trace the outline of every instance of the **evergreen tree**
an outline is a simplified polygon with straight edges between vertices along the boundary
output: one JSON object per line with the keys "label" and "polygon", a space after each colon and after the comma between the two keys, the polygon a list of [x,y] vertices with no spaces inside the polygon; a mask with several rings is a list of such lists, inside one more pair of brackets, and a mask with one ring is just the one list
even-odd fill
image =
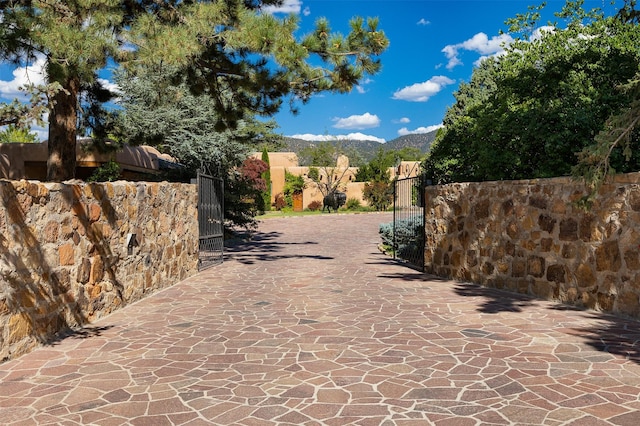
{"label": "evergreen tree", "polygon": [[0,59],[21,63],[34,61],[39,55],[46,58],[47,90],[51,91],[49,107],[49,154],[47,180],[58,181],[73,178],[75,171],[75,148],[79,117],[79,101],[82,90],[86,90],[94,105],[105,100],[105,93],[99,85],[97,73],[111,58],[125,66],[133,75],[146,73],[148,68],[162,64],[175,66],[174,82],[185,81],[192,92],[208,94],[215,101],[217,130],[236,127],[248,110],[258,114],[274,114],[280,107],[283,97],[290,95],[305,102],[315,93],[322,91],[347,92],[367,74],[375,74],[380,68],[379,55],[387,48],[388,41],[374,19],[354,18],[351,23],[351,32],[345,36],[332,33],[326,20],[319,20],[314,31],[299,41],[293,36],[299,25],[295,16],[278,19],[259,10],[264,5],[282,4],[281,0],[160,1],[152,0],[125,1],[105,0],[87,0],[82,2],[14,0],[0,2],[2,17],[0,24]]}
{"label": "evergreen tree", "polygon": [[271,198],[272,186],[270,168],[270,163],[267,148],[265,147],[262,152],[262,161],[267,165],[267,169],[263,172],[262,177],[265,183],[266,188],[262,195],[263,199],[263,211],[269,211],[271,208]]}
{"label": "evergreen tree", "polygon": [[161,151],[175,157],[186,169],[188,175],[194,176],[197,170],[203,170],[210,174],[224,178],[228,171],[232,168],[240,166],[250,152],[255,152],[260,145],[273,145],[282,137],[273,133],[276,124],[272,121],[257,121],[249,112],[233,129],[217,130],[216,125],[218,114],[215,100],[205,94],[193,94],[185,82],[175,85],[170,81],[176,69],[169,67],[158,67],[154,69],[149,68],[145,74],[134,78],[124,71],[116,73],[116,81],[121,91],[120,104],[123,108],[117,117],[115,133],[117,139],[132,145],[145,144],[155,146]]}
{"label": "evergreen tree", "polygon": [[0,58],[17,64],[34,62],[38,57],[45,57],[47,86],[39,91],[48,93],[49,123],[47,180],[58,181],[72,178],[75,172],[76,152],[76,136],[80,91],[98,86],[97,72],[106,65],[108,58],[121,59],[125,51],[121,49],[122,38],[118,36],[130,23],[133,10],[142,7],[134,2],[121,2],[110,0],[99,0],[78,2],[48,1],[25,1],[0,1],[2,16],[0,24]]}

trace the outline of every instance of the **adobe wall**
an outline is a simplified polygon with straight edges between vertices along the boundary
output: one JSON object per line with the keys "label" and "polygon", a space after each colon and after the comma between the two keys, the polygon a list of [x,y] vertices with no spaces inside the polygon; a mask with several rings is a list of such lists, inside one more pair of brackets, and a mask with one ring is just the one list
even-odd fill
{"label": "adobe wall", "polygon": [[[12,358],[50,340],[58,331],[88,323],[153,292],[171,285],[196,273],[198,257],[197,192],[195,185],[172,183],[119,182],[98,184],[42,183],[35,181],[16,181],[0,180],[0,343],[0,361]],[[136,246],[127,246],[128,234],[135,234]]]}
{"label": "adobe wall", "polygon": [[425,204],[426,242],[425,258],[426,272],[441,276],[529,294],[582,307],[636,317],[640,316],[640,173],[616,176],[612,183],[603,186],[596,201],[590,210],[582,210],[573,203],[584,194],[582,185],[568,178],[504,182],[469,183],[427,187]]}
{"label": "adobe wall", "polygon": [[[140,146],[124,146],[112,153],[101,153],[89,148],[89,139],[81,139],[76,146],[76,176],[90,176],[96,168],[114,159],[120,166],[122,179],[141,180],[140,175],[150,179],[159,174],[161,170],[160,161],[175,163],[175,159],[166,154],[160,153],[156,148],[144,145]],[[47,141],[40,143],[0,143],[0,178],[15,180],[25,179],[30,180],[45,180],[46,176],[48,153]]]}
{"label": "adobe wall", "polygon": [[[285,171],[298,176],[304,176],[307,182],[307,186],[303,192],[303,207],[307,208],[309,204],[315,201],[322,203],[323,196],[317,185],[307,178],[310,168],[306,166],[299,166],[297,154],[293,152],[268,152],[271,178],[271,203],[273,204],[276,196],[284,191],[285,181]],[[325,175],[328,170],[335,173],[335,179],[341,175],[341,182],[340,191],[345,191],[348,199],[358,199],[363,206],[368,205],[368,201],[363,198],[364,182],[356,182],[357,167],[350,167],[348,157],[343,155],[338,158],[335,167],[320,167],[318,172],[322,175],[321,179],[326,179]],[[389,168],[390,179],[396,178],[400,179],[418,176],[420,171],[420,161],[401,161],[397,167]],[[257,159],[262,159],[262,153],[256,152],[250,156]]]}

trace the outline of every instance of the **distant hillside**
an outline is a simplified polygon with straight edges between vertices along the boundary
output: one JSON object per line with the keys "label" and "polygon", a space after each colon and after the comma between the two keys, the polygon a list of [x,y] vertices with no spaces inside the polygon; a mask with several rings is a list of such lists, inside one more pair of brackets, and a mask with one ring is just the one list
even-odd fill
{"label": "distant hillside", "polygon": [[435,139],[436,134],[437,130],[431,132],[422,134],[411,134],[399,137],[393,140],[386,143],[385,146],[391,149],[400,149],[406,147],[414,147],[419,149],[426,154],[429,150],[432,143]]}
{"label": "distant hillside", "polygon": [[[418,148],[424,155],[428,152],[433,141],[435,139],[436,131],[423,134],[413,134],[402,136],[382,144],[376,141],[356,140],[344,140],[328,141],[334,145],[340,145],[349,154],[355,152],[361,159],[350,158],[352,164],[361,162],[365,163],[372,159],[379,148],[382,147],[389,150],[398,150],[407,147],[411,147]],[[304,149],[322,143],[294,138],[284,137],[284,146],[279,150],[282,152],[295,152],[298,154]],[[354,157],[353,153],[350,157]]]}

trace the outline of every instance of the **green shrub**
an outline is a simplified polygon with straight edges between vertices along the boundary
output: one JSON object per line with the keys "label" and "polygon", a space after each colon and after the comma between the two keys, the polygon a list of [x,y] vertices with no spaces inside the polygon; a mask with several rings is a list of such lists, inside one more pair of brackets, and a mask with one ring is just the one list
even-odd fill
{"label": "green shrub", "polygon": [[115,181],[120,178],[121,170],[119,164],[113,160],[108,161],[110,162],[105,163],[99,167],[95,169],[91,176],[86,180],[89,182],[100,182]]}
{"label": "green shrub", "polygon": [[295,175],[285,170],[285,182],[283,191],[285,200],[288,206],[293,206],[293,195],[296,194],[302,193],[306,185],[303,176]]}
{"label": "green shrub", "polygon": [[421,219],[417,218],[399,220],[395,222],[395,242],[394,239],[394,222],[380,224],[379,231],[383,245],[391,250],[394,250],[398,257],[404,258],[411,253],[415,253],[418,248],[422,246],[422,241],[424,238],[424,227]]}
{"label": "green shrub", "polygon": [[349,198],[346,203],[345,209],[350,210],[360,210],[362,207],[361,201],[355,198]]}

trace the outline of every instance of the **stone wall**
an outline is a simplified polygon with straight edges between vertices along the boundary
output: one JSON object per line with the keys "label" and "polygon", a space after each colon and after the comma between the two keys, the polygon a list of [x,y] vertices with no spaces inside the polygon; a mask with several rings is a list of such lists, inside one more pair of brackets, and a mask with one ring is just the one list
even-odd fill
{"label": "stone wall", "polygon": [[426,223],[426,242],[425,259],[426,271],[437,275],[532,295],[582,307],[640,318],[640,173],[616,176],[613,182],[603,186],[591,209],[583,210],[574,203],[584,195],[584,186],[567,178],[504,182],[469,183],[427,187],[425,207]]}
{"label": "stone wall", "polygon": [[26,352],[38,345],[49,342],[58,332],[86,324],[150,293],[173,284],[197,272],[198,252],[197,191],[195,185],[171,183],[118,182],[98,184],[48,183],[0,180],[0,349],[0,360],[5,360]]}

